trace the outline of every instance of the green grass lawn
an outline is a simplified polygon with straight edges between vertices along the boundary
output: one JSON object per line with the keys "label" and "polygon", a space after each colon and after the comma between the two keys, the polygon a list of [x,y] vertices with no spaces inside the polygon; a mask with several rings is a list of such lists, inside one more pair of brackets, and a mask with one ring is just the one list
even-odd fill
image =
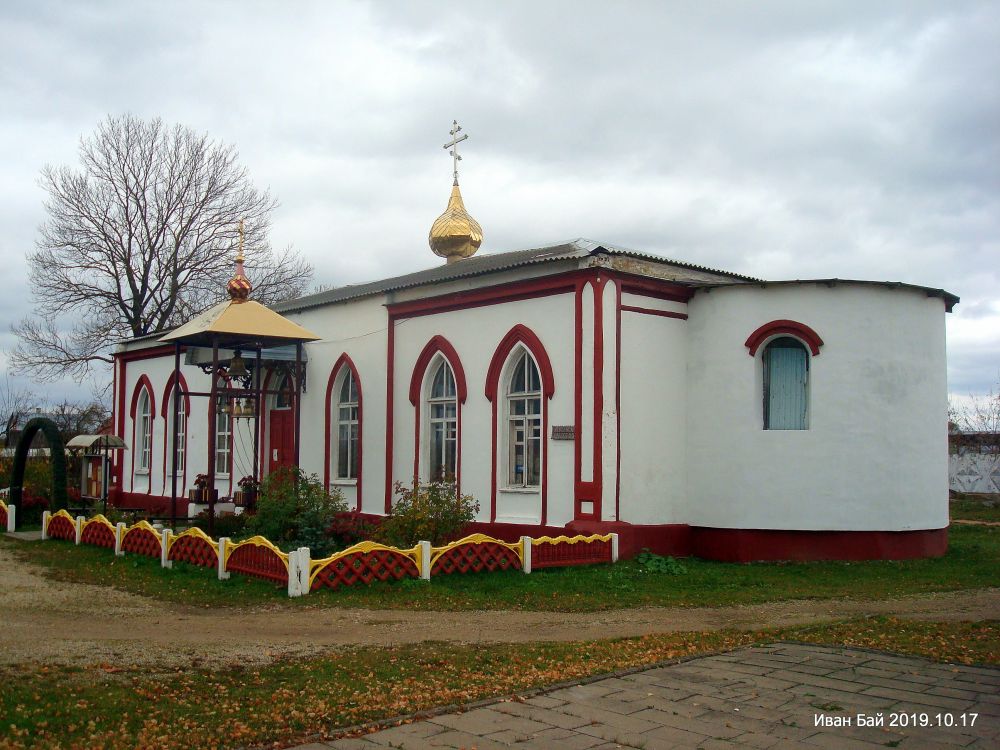
{"label": "green grass lawn", "polygon": [[690,559],[681,560],[682,573],[657,572],[637,562],[538,571],[528,575],[516,572],[442,576],[427,582],[416,580],[316,592],[297,600],[288,600],[282,587],[234,575],[230,581],[218,582],[213,571],[177,564],[173,571],[160,568],[159,561],[133,556],[115,559],[110,551],[60,542],[22,542],[0,537],[0,545],[21,559],[41,565],[56,579],[112,586],[166,600],[200,605],[250,606],[262,603],[298,607],[350,607],[443,610],[503,609],[566,611],[591,611],[642,606],[716,606],[764,602],[797,598],[840,598],[875,599],[914,594],[996,586],[1000,578],[1000,527],[952,526],[948,553],[942,558],[910,561],[733,564]]}
{"label": "green grass lawn", "polygon": [[950,517],[954,520],[968,520],[992,522],[1000,522],[1000,497],[984,498],[969,496],[960,496],[950,501],[949,505]]}
{"label": "green grass lawn", "polygon": [[315,658],[281,661],[262,667],[246,668],[236,665],[220,670],[164,670],[85,664],[72,667],[21,666],[0,668],[0,748],[104,747],[109,748],[214,748],[269,743],[286,746],[316,734],[335,735],[336,729],[443,705],[466,703],[620,669],[780,639],[870,647],[966,663],[1000,663],[1000,623],[933,623],[901,621],[890,618],[867,618],[823,625],[756,632],[679,633],[593,642],[507,644],[488,647],[430,643],[387,648],[363,647],[337,650]]}

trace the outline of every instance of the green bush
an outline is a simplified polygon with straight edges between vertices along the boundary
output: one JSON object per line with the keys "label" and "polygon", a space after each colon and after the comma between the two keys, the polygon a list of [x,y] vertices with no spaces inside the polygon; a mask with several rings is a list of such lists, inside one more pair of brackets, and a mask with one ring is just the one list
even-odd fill
{"label": "green bush", "polygon": [[283,549],[288,550],[303,546],[309,547],[313,558],[326,556],[337,548],[336,541],[330,538],[326,532],[333,522],[336,515],[347,510],[346,504],[339,492],[328,493],[316,474],[307,475],[296,467],[282,467],[268,476],[263,482],[257,500],[256,512],[249,515],[246,525],[247,535],[258,534],[265,537]]}
{"label": "green bush", "polygon": [[635,560],[642,570],[647,572],[674,575],[681,575],[686,573],[687,569],[685,565],[671,556],[664,557],[651,552],[648,548],[644,548],[636,557]]}
{"label": "green bush", "polygon": [[411,488],[397,482],[394,489],[398,497],[389,514],[379,526],[376,532],[376,540],[388,545],[407,548],[422,540],[430,541],[433,545],[438,546],[457,539],[468,524],[473,521],[479,509],[478,504],[471,495],[457,495],[455,484],[448,482],[437,482],[421,485],[416,482]]}

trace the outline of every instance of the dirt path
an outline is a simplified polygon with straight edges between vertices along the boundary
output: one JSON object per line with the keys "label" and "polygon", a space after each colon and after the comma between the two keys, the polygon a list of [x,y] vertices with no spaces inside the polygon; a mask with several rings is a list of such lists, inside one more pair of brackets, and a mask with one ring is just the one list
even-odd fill
{"label": "dirt path", "polygon": [[242,611],[185,607],[93,585],[64,583],[45,578],[39,567],[14,561],[10,553],[0,548],[0,664],[17,662],[143,664],[163,666],[197,663],[209,665],[268,661],[279,656],[309,654],[335,647],[356,644],[382,645],[435,640],[475,643],[592,639],[641,635],[660,632],[731,628],[748,629],[799,624],[865,614],[892,614],[918,619],[951,620],[1000,619],[1000,589],[938,594],[875,602],[845,601],[790,601],[758,605],[712,608],[653,608],[587,613],[521,612],[515,611],[457,612],[345,609],[261,609]]}

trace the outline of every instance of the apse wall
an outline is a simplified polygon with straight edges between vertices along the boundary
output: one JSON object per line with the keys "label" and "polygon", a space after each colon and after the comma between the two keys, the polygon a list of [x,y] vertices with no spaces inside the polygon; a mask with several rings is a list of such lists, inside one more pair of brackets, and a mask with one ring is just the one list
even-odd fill
{"label": "apse wall", "polygon": [[[688,418],[688,520],[691,525],[716,528],[836,531],[893,531],[939,529],[947,526],[947,400],[944,303],[919,290],[841,283],[831,286],[806,283],[797,285],[726,287],[699,292],[689,303]],[[760,325],[787,318],[812,328],[824,340],[818,355],[809,355],[807,430],[763,430],[762,346],[753,357],[744,342]]]}

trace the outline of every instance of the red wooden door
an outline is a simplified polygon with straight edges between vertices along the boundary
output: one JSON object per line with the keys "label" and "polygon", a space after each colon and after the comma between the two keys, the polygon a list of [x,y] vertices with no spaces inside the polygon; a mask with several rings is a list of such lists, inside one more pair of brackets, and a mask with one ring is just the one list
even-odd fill
{"label": "red wooden door", "polygon": [[270,417],[269,446],[270,450],[269,463],[269,472],[276,470],[279,466],[292,466],[294,453],[293,447],[294,435],[294,424],[292,410],[271,410]]}

